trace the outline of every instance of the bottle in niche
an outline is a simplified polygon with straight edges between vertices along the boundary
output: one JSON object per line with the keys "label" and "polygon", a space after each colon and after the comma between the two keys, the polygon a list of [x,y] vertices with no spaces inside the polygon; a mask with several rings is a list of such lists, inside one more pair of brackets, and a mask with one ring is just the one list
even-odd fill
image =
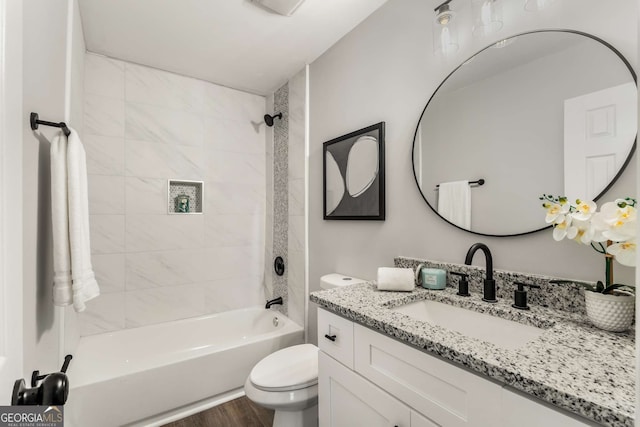
{"label": "bottle in niche", "polygon": [[189,198],[186,194],[183,194],[179,195],[175,198],[176,212],[183,213],[187,213],[190,211],[190,207]]}

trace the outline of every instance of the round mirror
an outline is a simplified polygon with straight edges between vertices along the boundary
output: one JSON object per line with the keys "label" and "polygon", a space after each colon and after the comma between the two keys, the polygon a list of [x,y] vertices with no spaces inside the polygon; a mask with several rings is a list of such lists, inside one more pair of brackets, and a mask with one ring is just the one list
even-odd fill
{"label": "round mirror", "polygon": [[607,190],[626,167],[634,150],[637,127],[637,92],[634,72],[624,57],[609,44],[590,35],[569,31],[545,30],[518,35],[482,49],[456,69],[442,82],[426,105],[417,127],[413,145],[413,164],[415,179],[424,199],[435,212],[451,224],[476,234],[496,236],[509,236],[525,234],[546,228],[539,198],[542,193],[595,200]]}

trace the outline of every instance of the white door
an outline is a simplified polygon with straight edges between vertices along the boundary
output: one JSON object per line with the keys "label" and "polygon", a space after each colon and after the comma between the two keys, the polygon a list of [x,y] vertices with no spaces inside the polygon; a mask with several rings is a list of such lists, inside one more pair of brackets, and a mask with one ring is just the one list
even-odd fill
{"label": "white door", "polygon": [[637,90],[633,82],[628,83],[565,100],[564,113],[564,164],[565,194],[571,200],[580,199],[593,199],[601,192],[621,168],[628,155],[636,136],[637,126],[636,104]]}
{"label": "white door", "polygon": [[319,427],[409,427],[411,420],[410,409],[388,394],[321,351],[319,351],[319,374],[318,378],[319,390]]}
{"label": "white door", "polygon": [[22,187],[22,132],[26,122],[22,116],[22,0],[0,0],[0,405],[10,405],[12,388],[15,380],[23,377],[22,346]]}

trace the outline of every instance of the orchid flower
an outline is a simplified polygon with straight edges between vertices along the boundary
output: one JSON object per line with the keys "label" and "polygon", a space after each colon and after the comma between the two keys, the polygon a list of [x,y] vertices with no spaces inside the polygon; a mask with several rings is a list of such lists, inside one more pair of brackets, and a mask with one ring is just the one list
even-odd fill
{"label": "orchid flower", "polygon": [[567,203],[565,198],[563,204],[563,199],[558,202],[545,201],[542,206],[548,211],[545,218],[545,222],[549,224],[554,223],[559,224],[565,222],[565,217],[569,212],[571,206]]}
{"label": "orchid flower", "polygon": [[592,201],[583,201],[579,199],[576,202],[575,210],[572,214],[573,218],[580,221],[586,221],[590,219],[593,214],[597,209],[597,205]]}
{"label": "orchid flower", "polygon": [[607,253],[613,255],[618,262],[623,265],[628,266],[634,267],[636,264],[636,244],[634,239],[633,241],[621,242],[610,245],[607,249]]}
{"label": "orchid flower", "polygon": [[553,239],[559,241],[566,237],[580,243],[590,245],[598,252],[611,255],[607,258],[607,272],[610,267],[609,263],[615,258],[620,264],[628,266],[635,266],[636,262],[635,257],[636,247],[637,219],[636,200],[631,198],[621,199],[603,204],[598,213],[596,203],[589,201],[576,200],[575,204],[569,203],[566,197],[561,196],[557,197],[544,194],[540,199],[546,211],[545,222],[553,225]]}
{"label": "orchid flower", "polygon": [[578,242],[585,244],[590,244],[594,239],[595,233],[596,231],[589,221],[582,220],[578,220],[573,214],[572,217],[571,226],[567,230],[567,237]]}
{"label": "orchid flower", "polygon": [[571,224],[572,220],[572,217],[568,215],[562,215],[562,222],[554,224],[553,236],[554,240],[559,241],[563,240],[567,236],[570,229]]}

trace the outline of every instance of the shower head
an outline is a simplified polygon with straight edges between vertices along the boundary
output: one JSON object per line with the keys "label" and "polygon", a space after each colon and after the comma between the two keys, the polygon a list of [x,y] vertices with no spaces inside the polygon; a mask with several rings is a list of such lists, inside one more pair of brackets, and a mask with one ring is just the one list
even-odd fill
{"label": "shower head", "polygon": [[278,113],[272,116],[268,114],[265,114],[264,117],[264,122],[265,122],[267,126],[272,127],[274,124],[274,120],[275,118],[282,119],[282,113]]}

